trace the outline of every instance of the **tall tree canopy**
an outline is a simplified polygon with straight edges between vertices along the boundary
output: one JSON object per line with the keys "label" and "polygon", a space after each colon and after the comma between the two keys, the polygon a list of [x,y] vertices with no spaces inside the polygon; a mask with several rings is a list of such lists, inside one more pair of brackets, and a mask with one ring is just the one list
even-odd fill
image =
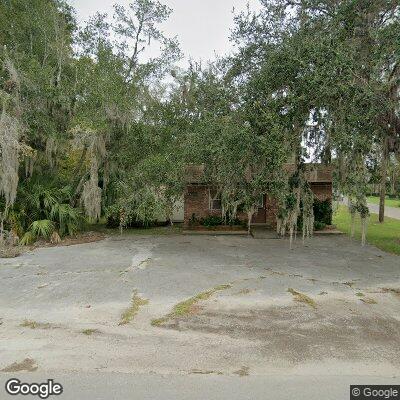
{"label": "tall tree canopy", "polygon": [[[86,217],[95,222],[105,215],[117,225],[148,224],[160,216],[171,219],[173,207],[185,189],[185,165],[204,164],[206,176],[215,184],[221,200],[225,222],[234,221],[239,211],[247,213],[249,224],[265,189],[279,201],[278,230],[283,234],[288,230],[292,236],[301,220],[305,237],[313,230],[313,195],[307,182],[305,163],[312,161],[333,165],[335,172],[335,189],[349,198],[352,215],[359,211],[365,224],[368,213],[366,198],[371,183],[380,187],[382,220],[386,188],[396,191],[400,150],[400,7],[396,0],[262,0],[261,12],[236,14],[232,39],[237,45],[236,53],[205,65],[193,63],[186,69],[177,68],[176,62],[181,56],[177,39],[165,36],[161,27],[173,11],[156,0],[134,0],[126,7],[115,5],[113,15],[97,13],[82,26],[77,26],[74,9],[64,0],[9,0],[0,2],[0,22],[0,32],[0,189],[1,239],[5,231],[27,243],[42,235],[58,241],[60,235],[73,234]],[[159,48],[157,57],[149,57],[149,48]]]}

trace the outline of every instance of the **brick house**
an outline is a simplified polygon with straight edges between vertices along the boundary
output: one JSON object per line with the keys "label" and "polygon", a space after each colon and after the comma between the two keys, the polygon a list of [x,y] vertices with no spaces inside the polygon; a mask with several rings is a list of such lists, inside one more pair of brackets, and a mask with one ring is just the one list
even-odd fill
{"label": "brick house", "polygon": [[[205,181],[204,174],[204,166],[196,166],[192,165],[187,167],[186,180],[186,189],[184,195],[184,222],[185,226],[189,226],[193,219],[200,220],[208,216],[221,216],[221,201],[217,195],[217,191],[211,183]],[[306,177],[316,198],[321,201],[332,200],[332,167],[327,166],[320,164],[307,164]],[[278,209],[277,202],[266,193],[260,199],[258,211],[253,215],[252,224],[265,224],[275,228]],[[247,221],[247,214],[239,212],[237,216],[240,220]],[[294,165],[287,165],[287,169],[293,169]]]}

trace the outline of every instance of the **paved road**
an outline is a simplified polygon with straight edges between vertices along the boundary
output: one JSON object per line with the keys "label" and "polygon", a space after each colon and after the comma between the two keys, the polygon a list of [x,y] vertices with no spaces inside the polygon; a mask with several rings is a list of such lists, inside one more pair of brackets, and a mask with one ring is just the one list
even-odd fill
{"label": "paved road", "polygon": [[[385,206],[385,216],[396,219],[399,219],[400,221],[400,206],[399,208],[395,207],[391,207]],[[368,205],[370,212],[375,214],[379,214],[379,205],[368,203]]]}
{"label": "paved road", "polygon": [[[390,217],[388,218],[399,219],[400,221],[400,207],[391,207],[385,206],[385,216]],[[369,206],[370,213],[377,214],[379,214],[379,205],[376,204],[368,203],[368,208]],[[348,200],[347,198],[343,198],[342,202],[340,203],[347,206],[348,204]]]}
{"label": "paved road", "polygon": [[39,383],[46,382],[50,377],[63,386],[63,395],[50,397],[55,400],[75,400],[79,399],[98,400],[108,400],[112,399],[125,400],[248,400],[291,400],[296,399],[303,400],[340,400],[349,398],[350,385],[359,384],[400,384],[399,378],[392,377],[362,376],[276,376],[278,375],[244,377],[240,379],[226,376],[195,376],[167,375],[163,376],[155,375],[139,375],[108,373],[50,374],[46,375],[34,373],[35,374],[15,374],[9,377],[4,375],[0,376],[0,399],[34,399],[39,397],[27,396],[13,396],[5,394],[5,382],[12,377],[16,377],[25,383]]}
{"label": "paved road", "polygon": [[[64,399],[84,400],[123,399],[264,399],[347,399],[350,383],[366,382],[379,383],[383,379],[399,381],[400,361],[400,282],[399,257],[381,251],[372,246],[361,247],[359,242],[340,235],[295,241],[293,250],[289,250],[289,240],[259,239],[244,237],[166,235],[162,236],[114,235],[101,242],[65,247],[40,248],[14,259],[0,259],[0,372],[0,400],[7,399],[2,381],[23,371],[36,371],[26,375],[29,383],[55,378],[65,387]],[[183,315],[173,313],[178,305]],[[185,313],[186,304],[193,304]],[[123,322],[130,316],[130,323]]]}

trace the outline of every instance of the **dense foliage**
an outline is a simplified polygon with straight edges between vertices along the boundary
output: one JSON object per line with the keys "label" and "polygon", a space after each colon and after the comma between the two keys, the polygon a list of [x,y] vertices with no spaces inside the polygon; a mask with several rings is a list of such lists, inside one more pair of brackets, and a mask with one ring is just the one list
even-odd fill
{"label": "dense foliage", "polygon": [[[73,235],[87,219],[95,222],[106,215],[113,226],[148,225],[160,217],[171,221],[174,204],[181,198],[185,185],[185,165],[204,165],[206,177],[215,184],[222,203],[222,223],[235,223],[239,210],[247,214],[249,223],[265,190],[279,201],[278,232],[292,235],[301,225],[304,238],[313,232],[315,220],[331,222],[321,204],[316,203],[306,178],[305,162],[320,162],[334,166],[336,190],[349,198],[351,214],[360,213],[365,228],[367,215],[366,194],[379,189],[382,204],[388,189],[393,195],[398,189],[400,138],[399,90],[400,86],[400,8],[396,0],[262,0],[263,7],[257,15],[249,12],[238,15],[232,37],[237,46],[237,53],[205,66],[193,63],[185,71],[174,65],[181,55],[175,38],[166,37],[159,28],[173,11],[156,0],[135,0],[126,8],[116,4],[113,16],[97,13],[82,26],[77,25],[74,11],[65,0],[7,0],[0,3],[0,196],[1,241],[30,243],[40,236],[57,242],[63,235]],[[145,53],[149,46],[159,47],[159,57],[149,58]]]}

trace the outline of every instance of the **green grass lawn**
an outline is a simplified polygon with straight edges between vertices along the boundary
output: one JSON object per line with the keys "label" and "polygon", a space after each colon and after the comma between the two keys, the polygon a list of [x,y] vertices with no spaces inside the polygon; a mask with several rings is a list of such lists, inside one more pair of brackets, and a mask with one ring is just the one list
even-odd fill
{"label": "green grass lawn", "polygon": [[[378,214],[371,214],[368,224],[367,233],[367,242],[380,248],[381,250],[400,255],[400,220],[385,217],[385,222],[382,224],[378,223]],[[334,223],[340,231],[349,234],[350,232],[350,222],[351,220],[350,215],[346,206],[340,206],[338,210],[335,214],[333,220]],[[360,217],[356,218],[355,235],[357,239],[361,239],[361,228]]]}
{"label": "green grass lawn", "polygon": [[[400,207],[400,199],[390,199],[387,197],[385,202],[385,206],[392,207]],[[369,196],[367,199],[368,202],[374,204],[379,204],[379,197],[373,196]]]}

